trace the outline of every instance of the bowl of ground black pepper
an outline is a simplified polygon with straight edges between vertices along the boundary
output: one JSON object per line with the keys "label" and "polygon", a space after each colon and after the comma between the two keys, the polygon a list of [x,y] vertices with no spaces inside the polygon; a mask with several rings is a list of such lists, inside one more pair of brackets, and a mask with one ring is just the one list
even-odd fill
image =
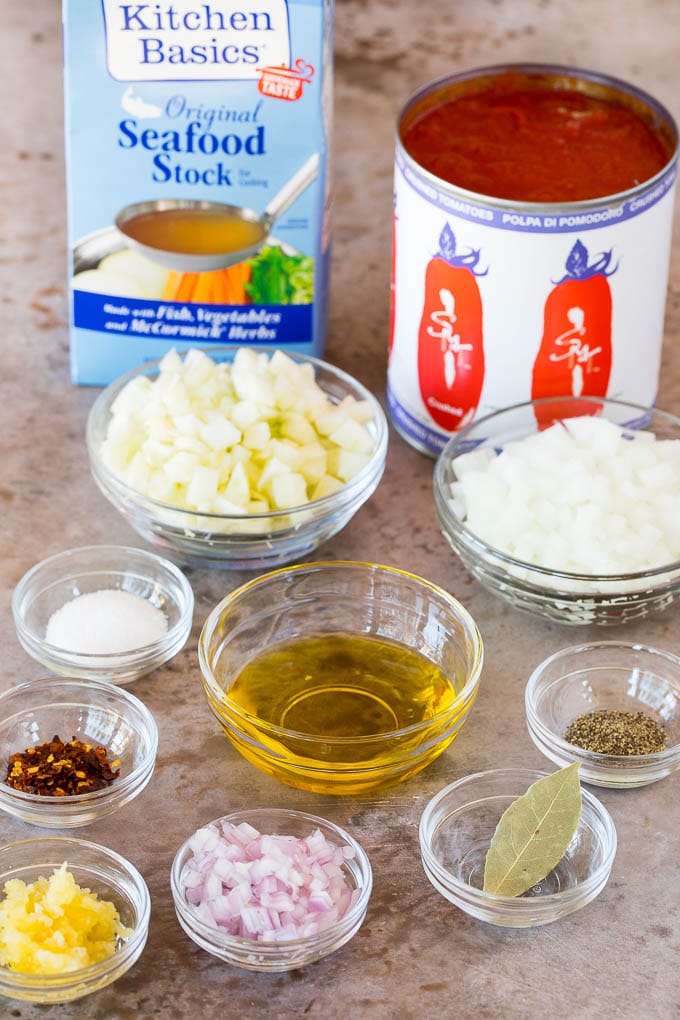
{"label": "bowl of ground black pepper", "polygon": [[618,788],[640,787],[664,778],[680,767],[680,657],[665,651],[634,643],[604,641],[566,647],[547,658],[533,671],[526,686],[525,699],[527,725],[531,738],[545,756],[562,767],[579,761],[582,781],[601,787]]}
{"label": "bowl of ground black pepper", "polygon": [[40,679],[11,688],[0,695],[0,810],[32,824],[52,828],[70,828],[88,824],[118,810],[141,793],[151,778],[155,765],[158,741],[158,730],[153,716],[140,700],[128,692],[105,681],[61,678]]}

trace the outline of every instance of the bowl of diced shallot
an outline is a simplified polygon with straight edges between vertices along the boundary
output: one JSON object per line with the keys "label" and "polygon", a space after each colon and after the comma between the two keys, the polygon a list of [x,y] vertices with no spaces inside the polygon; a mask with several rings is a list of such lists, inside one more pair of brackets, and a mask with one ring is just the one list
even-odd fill
{"label": "bowl of diced shallot", "polygon": [[271,567],[301,559],[343,528],[375,490],[384,472],[388,438],[387,421],[379,402],[361,383],[329,363],[299,354],[239,347],[217,347],[206,350],[194,348],[182,355],[175,350],[132,371],[110,385],[97,397],[88,417],[87,442],[92,474],[101,491],[141,536],[183,563],[239,569]]}
{"label": "bowl of diced shallot", "polygon": [[177,918],[184,931],[201,948],[229,964],[252,971],[281,972],[303,967],[339,949],[355,935],[364,921],[372,888],[372,871],[368,857],[359,843],[339,825],[308,813],[281,808],[239,810],[200,827],[179,848],[172,864],[171,885]]}
{"label": "bowl of diced shallot", "polygon": [[657,409],[595,396],[567,396],[539,399],[510,407],[481,418],[452,437],[438,457],[434,475],[435,504],[442,533],[473,576],[485,587],[516,607],[565,624],[620,624],[669,607],[680,594],[680,419]]}

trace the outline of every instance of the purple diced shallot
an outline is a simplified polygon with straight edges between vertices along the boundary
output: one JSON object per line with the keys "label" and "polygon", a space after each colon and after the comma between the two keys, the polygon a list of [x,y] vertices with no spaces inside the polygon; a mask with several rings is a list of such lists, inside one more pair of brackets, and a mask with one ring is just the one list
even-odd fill
{"label": "purple diced shallot", "polygon": [[182,880],[185,897],[198,917],[205,923],[250,940],[277,942],[309,937],[336,924],[358,900],[360,891],[351,887],[342,868],[343,862],[356,856],[352,847],[332,845],[318,828],[302,839],[281,834],[261,835],[251,824],[222,822],[221,829],[214,825],[205,826],[192,836],[189,845],[194,855],[184,868]]}

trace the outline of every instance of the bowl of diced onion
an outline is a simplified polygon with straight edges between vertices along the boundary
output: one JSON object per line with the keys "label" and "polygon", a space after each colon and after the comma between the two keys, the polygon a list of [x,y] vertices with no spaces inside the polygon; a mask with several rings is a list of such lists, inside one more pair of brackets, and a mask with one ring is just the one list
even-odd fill
{"label": "bowl of diced onion", "polygon": [[620,624],[669,607],[680,594],[680,419],[663,411],[617,400],[594,397],[552,397],[516,405],[480,419],[451,438],[437,460],[434,475],[435,504],[442,533],[473,576],[488,589],[518,608],[567,624]]}
{"label": "bowl of diced onion", "polygon": [[354,936],[364,921],[372,888],[372,869],[365,851],[349,833],[332,822],[301,811],[273,808],[238,811],[200,827],[177,851],[171,870],[171,885],[177,918],[182,928],[198,946],[227,963],[253,971],[280,972],[305,966],[339,949]]}
{"label": "bowl of diced onion", "polygon": [[284,564],[304,557],[343,528],[376,488],[384,471],[388,434],[385,415],[378,401],[363,385],[338,368],[314,358],[280,351],[268,352],[241,347],[216,347],[206,351],[195,347],[183,355],[173,351],[126,374],[100,393],[88,417],[87,442],[92,474],[101,491],[141,536],[183,563],[239,569],[253,569]]}

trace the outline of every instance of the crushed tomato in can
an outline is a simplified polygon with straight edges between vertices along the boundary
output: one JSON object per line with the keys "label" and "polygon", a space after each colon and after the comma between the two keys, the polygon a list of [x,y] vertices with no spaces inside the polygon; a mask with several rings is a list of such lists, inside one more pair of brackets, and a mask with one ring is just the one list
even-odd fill
{"label": "crushed tomato in can", "polygon": [[396,156],[391,310],[387,398],[395,428],[413,445],[435,456],[453,434],[483,415],[515,403],[546,396],[608,396],[649,405],[656,397],[664,319],[679,131],[669,113],[651,97],[626,83],[590,72],[547,65],[486,68],[434,82],[409,99],[399,119]]}

